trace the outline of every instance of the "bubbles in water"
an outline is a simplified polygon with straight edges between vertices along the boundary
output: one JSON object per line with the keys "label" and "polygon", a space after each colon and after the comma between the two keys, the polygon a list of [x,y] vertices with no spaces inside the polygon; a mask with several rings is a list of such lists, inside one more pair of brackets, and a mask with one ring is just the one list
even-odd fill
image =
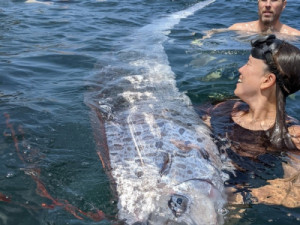
{"label": "bubbles in water", "polygon": [[228,214],[229,210],[225,208],[221,208],[219,209],[218,210],[218,214],[224,216]]}
{"label": "bubbles in water", "polygon": [[87,166],[91,163],[87,162],[82,162],[81,165],[83,166]]}
{"label": "bubbles in water", "polygon": [[3,132],[3,135],[6,137],[11,137],[12,135],[11,131],[9,129],[5,129]]}
{"label": "bubbles in water", "polygon": [[8,172],[6,176],[6,178],[10,178],[15,176],[15,173],[11,172]]}
{"label": "bubbles in water", "polygon": [[254,172],[251,172],[249,175],[251,179],[255,179],[255,175]]}
{"label": "bubbles in water", "polygon": [[24,153],[22,154],[27,155],[28,153],[28,151],[26,150],[22,152]]}

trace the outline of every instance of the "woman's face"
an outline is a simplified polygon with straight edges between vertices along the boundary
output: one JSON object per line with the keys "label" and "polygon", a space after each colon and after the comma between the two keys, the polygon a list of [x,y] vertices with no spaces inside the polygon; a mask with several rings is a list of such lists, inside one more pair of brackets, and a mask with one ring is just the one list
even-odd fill
{"label": "woman's face", "polygon": [[267,66],[263,60],[254,58],[250,55],[247,63],[239,69],[240,76],[234,92],[236,96],[245,101],[245,100],[250,99],[255,97],[260,93],[261,89],[261,85],[263,82],[265,75],[267,72],[268,67]]}

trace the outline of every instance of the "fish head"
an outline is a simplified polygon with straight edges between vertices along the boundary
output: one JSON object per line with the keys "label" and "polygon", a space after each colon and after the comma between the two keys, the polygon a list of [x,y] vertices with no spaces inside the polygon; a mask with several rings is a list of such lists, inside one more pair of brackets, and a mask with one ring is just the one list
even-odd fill
{"label": "fish head", "polygon": [[220,213],[225,202],[223,194],[218,191],[210,182],[202,180],[191,180],[174,187],[173,193],[165,193],[161,195],[157,202],[156,210],[151,213],[150,214],[146,223],[148,225],[155,225],[159,224],[164,225],[216,225],[223,224],[223,217]]}

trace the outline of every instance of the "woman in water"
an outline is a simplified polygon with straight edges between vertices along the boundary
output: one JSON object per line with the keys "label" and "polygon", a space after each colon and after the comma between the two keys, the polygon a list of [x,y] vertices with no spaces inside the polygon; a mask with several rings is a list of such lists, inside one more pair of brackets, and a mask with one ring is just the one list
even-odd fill
{"label": "woman in water", "polygon": [[[240,100],[229,100],[218,104],[210,109],[203,119],[211,128],[216,138],[217,143],[235,167],[235,173],[231,174],[226,186],[232,189],[234,194],[230,201],[234,203],[252,202],[283,205],[289,207],[300,207],[300,179],[299,175],[300,155],[300,127],[298,122],[285,114],[286,97],[300,89],[300,49],[284,41],[277,39],[273,34],[252,42],[252,50],[247,63],[239,69],[240,75],[234,93]],[[224,139],[228,145],[224,149]]]}

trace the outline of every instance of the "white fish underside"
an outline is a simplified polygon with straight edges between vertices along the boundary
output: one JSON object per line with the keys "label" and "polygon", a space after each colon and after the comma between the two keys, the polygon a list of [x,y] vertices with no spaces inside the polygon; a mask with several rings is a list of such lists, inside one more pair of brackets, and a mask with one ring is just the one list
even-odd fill
{"label": "white fish underside", "polygon": [[[191,15],[196,11],[213,2],[209,1],[201,2],[189,8],[159,20],[137,31],[129,40],[131,44],[119,54],[131,67],[136,74],[122,75],[110,83],[110,88],[115,93],[110,96],[106,93],[107,99],[100,99],[98,107],[102,112],[108,113],[112,106],[112,119],[108,120],[105,125],[112,175],[116,182],[116,187],[119,200],[118,204],[119,212],[118,216],[129,224],[140,222],[153,221],[149,224],[187,224],[215,224],[222,223],[218,218],[217,210],[222,208],[225,202],[223,193],[225,176],[221,172],[222,164],[218,150],[211,138],[209,129],[205,126],[193,109],[190,99],[183,93],[178,91],[172,70],[169,65],[162,43],[167,40],[166,33],[183,18]],[[168,205],[173,194],[185,196],[188,200],[186,212],[179,216],[175,215]],[[168,221],[176,221],[173,223],[168,223]]]}

